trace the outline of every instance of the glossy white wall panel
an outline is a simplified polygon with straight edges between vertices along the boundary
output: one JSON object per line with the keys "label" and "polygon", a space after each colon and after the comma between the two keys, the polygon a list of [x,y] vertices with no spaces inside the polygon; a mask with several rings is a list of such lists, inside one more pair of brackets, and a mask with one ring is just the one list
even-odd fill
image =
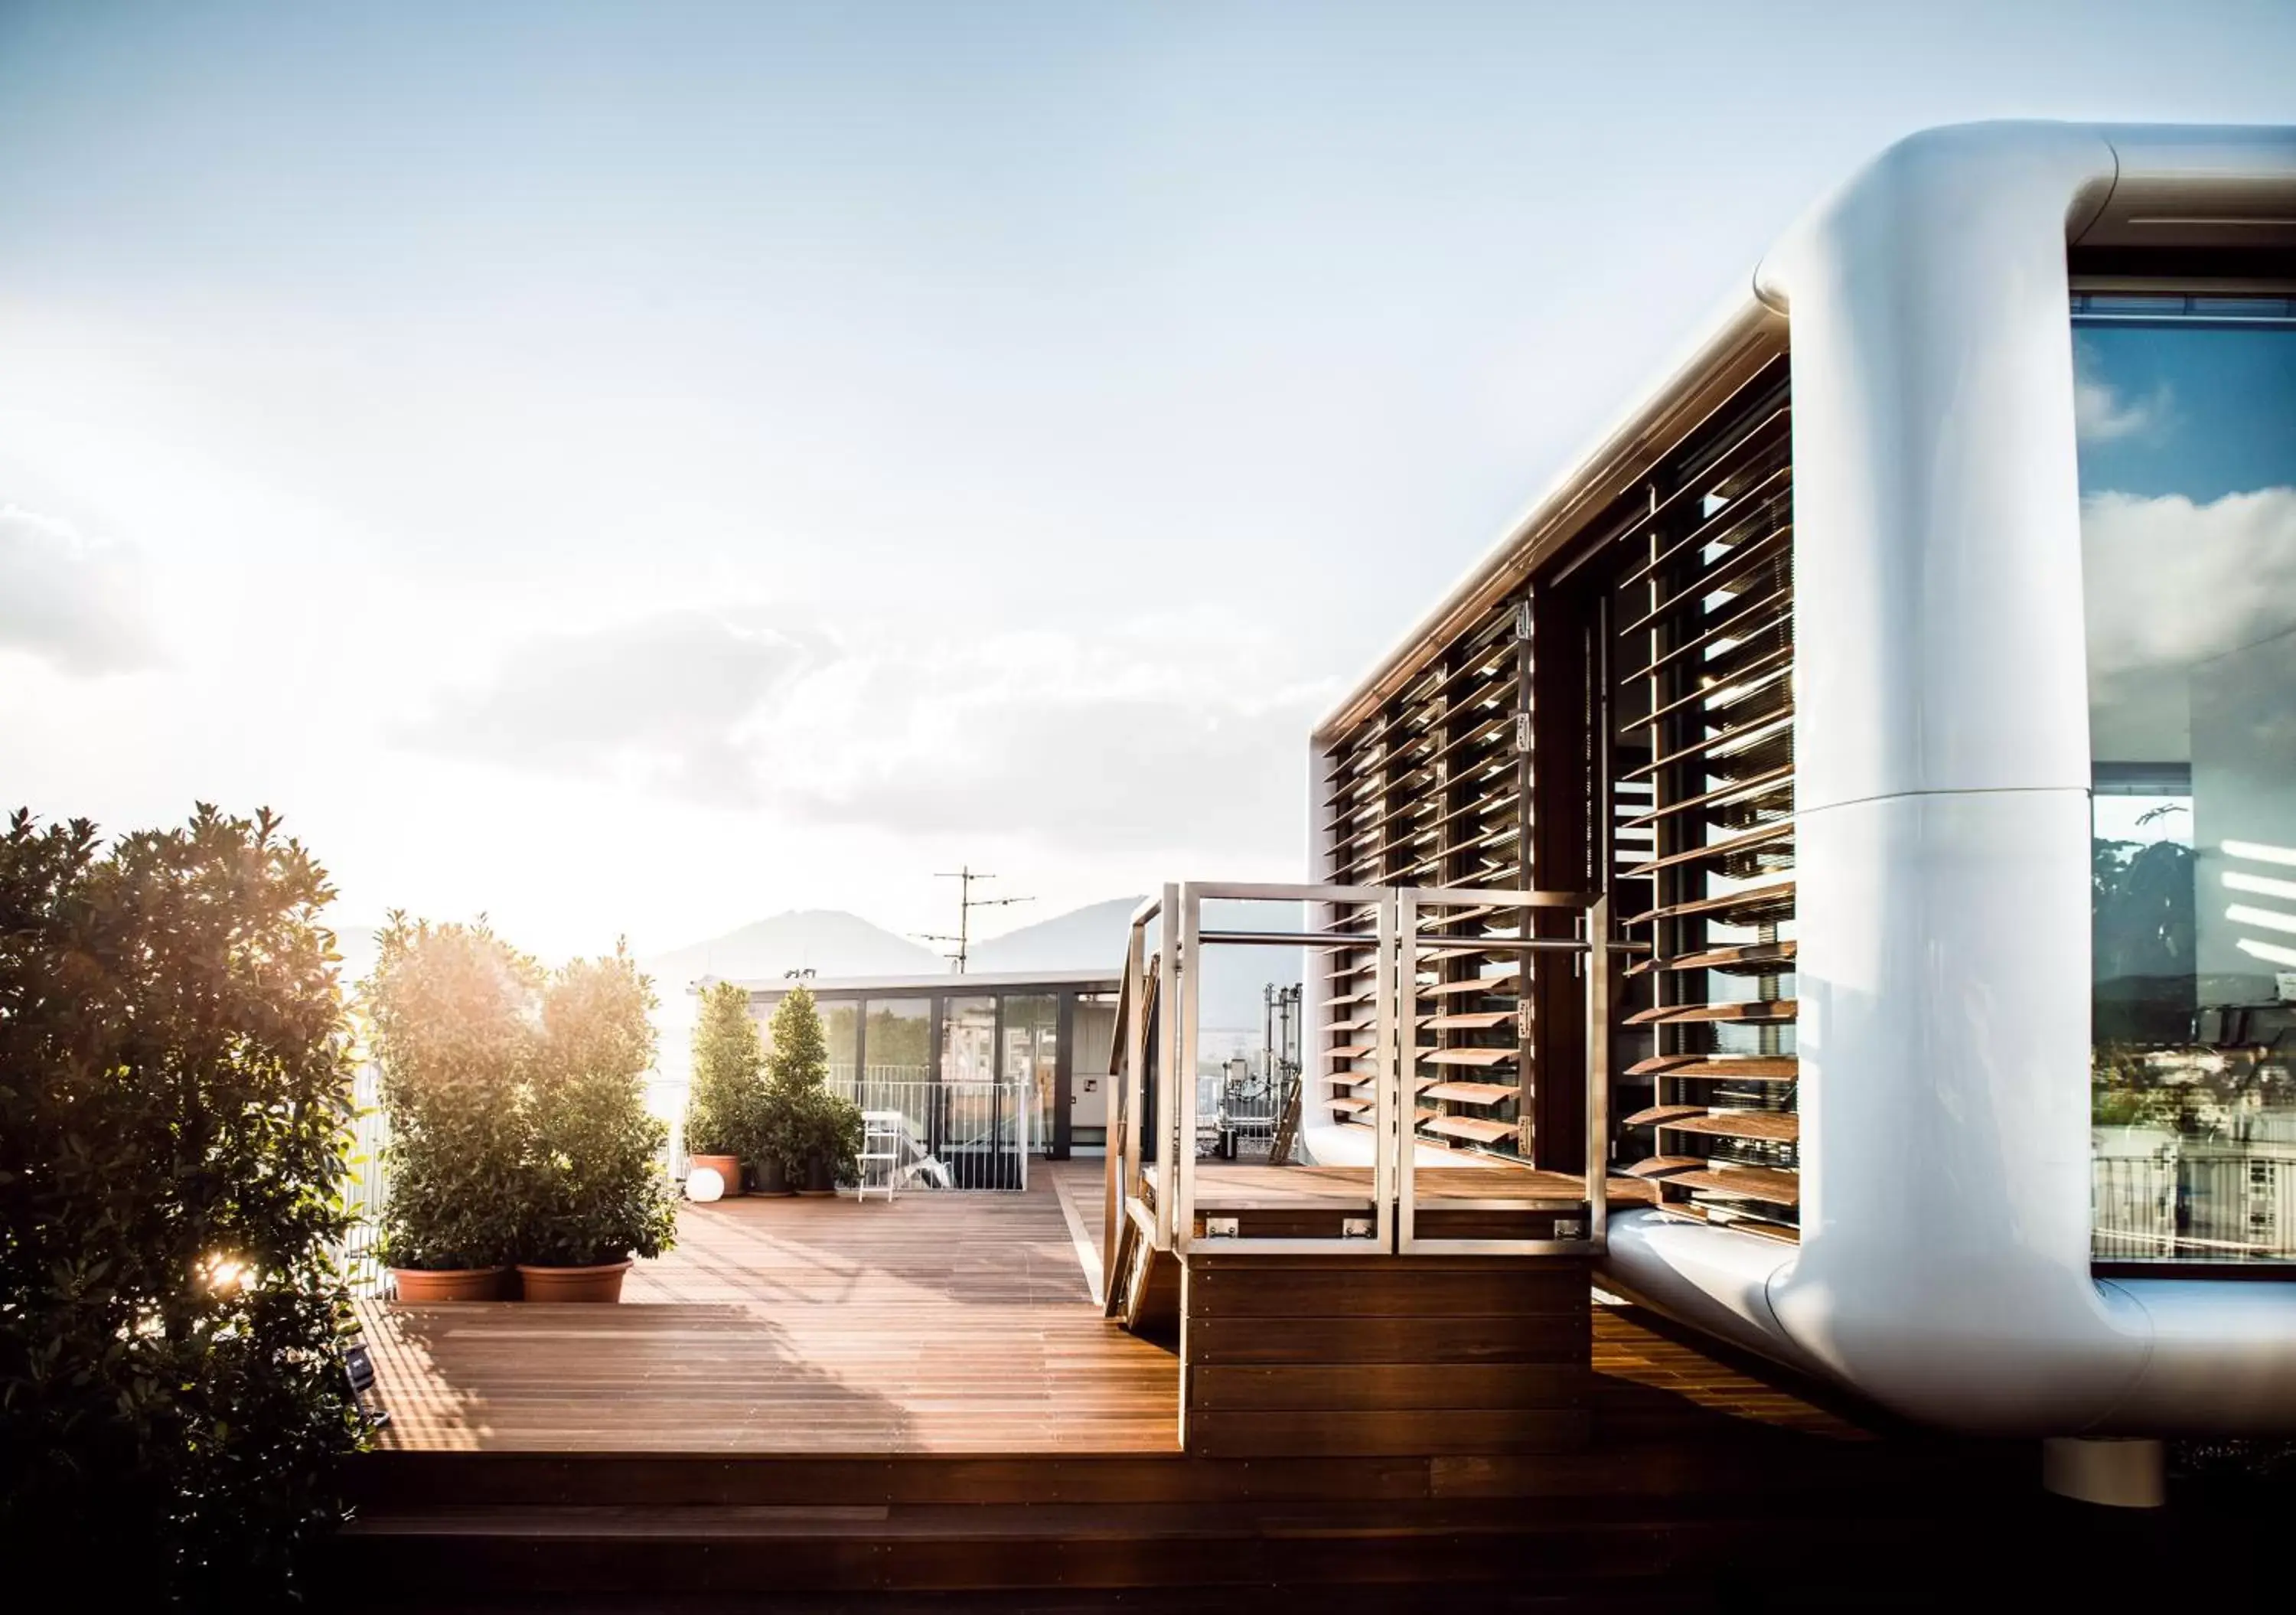
{"label": "glossy white wall panel", "polygon": [[2099,1286],[2109,1306],[2147,1340],[2146,1361],[2136,1382],[2099,1422],[2093,1434],[2296,1435],[2296,1285],[2276,1281],[2172,1278],[2109,1281]]}
{"label": "glossy white wall panel", "polygon": [[1761,268],[1761,294],[1791,312],[1795,418],[1797,763],[1803,1236],[1798,1254],[1719,1227],[1628,1228],[1610,1256],[1617,1283],[1782,1360],[1811,1364],[1913,1418],[2008,1435],[2296,1430],[2296,1283],[2152,1281],[2096,1284],[2090,1274],[2088,743],[2067,237],[2201,207],[2259,217],[2296,184],[2296,137],[2288,131],[2084,130],[2055,126],[1980,126],[1928,133],[1892,149],[1801,226]]}
{"label": "glossy white wall panel", "polygon": [[2177,250],[2204,246],[2252,250],[2296,246],[2296,128],[2135,127],[2107,131],[2117,160],[2117,176],[2107,205],[2079,234],[2081,245]]}
{"label": "glossy white wall panel", "polygon": [[2296,241],[2296,131],[1985,125],[1932,131],[1894,146],[1795,229],[1756,275],[1759,296],[1791,316],[1793,385],[1803,1241],[1800,1247],[1629,1209],[1614,1216],[1606,1272],[1619,1286],[1712,1332],[1841,1381],[1912,1417],[1952,1427],[2038,1435],[2296,1431],[2296,1282],[2093,1281],[2089,1251],[2089,758],[2067,241],[2168,246]]}
{"label": "glossy white wall panel", "polygon": [[2067,213],[2099,203],[2114,174],[2112,151],[2099,134],[2061,126],[1973,126],[1921,135],[1895,146],[1800,225],[1761,266],[1757,285],[1791,316],[1797,586],[1797,799],[1806,808],[1911,791],[2086,786],[2088,779],[2072,365],[2066,263]]}
{"label": "glossy white wall panel", "polygon": [[1611,1213],[1603,1276],[1616,1289],[1691,1326],[1734,1341],[1809,1373],[1824,1375],[1831,1370],[1802,1349],[1776,1317],[1769,1295],[1795,1264],[1797,1251],[1777,1241],[1716,1226],[1686,1222],[1650,1210],[1629,1209]]}
{"label": "glossy white wall panel", "polygon": [[2142,1366],[2143,1339],[2115,1328],[2089,1277],[2087,793],[2056,789],[1895,796],[1805,814],[1798,831],[1804,1250],[1771,1299],[1789,1335],[1835,1374],[1909,1416],[1978,1429],[2079,1431],[2112,1406]]}

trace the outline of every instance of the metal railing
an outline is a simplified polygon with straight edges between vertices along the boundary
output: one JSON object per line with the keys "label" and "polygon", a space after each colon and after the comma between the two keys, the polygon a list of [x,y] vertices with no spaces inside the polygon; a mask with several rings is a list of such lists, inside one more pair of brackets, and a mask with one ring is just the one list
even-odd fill
{"label": "metal railing", "polygon": [[[1112,1120],[1113,1216],[1124,1203],[1152,1205],[1152,1226],[1143,1229],[1159,1250],[1223,1250],[1270,1253],[1600,1255],[1607,1244],[1611,960],[1644,948],[1611,937],[1607,897],[1557,891],[1191,881],[1167,884],[1133,914],[1125,963],[1124,1068]],[[1196,1232],[1197,1168],[1208,1124],[1218,1127],[1218,1105],[1206,1106],[1197,1073],[1201,959],[1209,947],[1275,947],[1373,953],[1371,1081],[1373,1239],[1276,1237]],[[1583,1074],[1587,1125],[1583,1231],[1577,1238],[1431,1238],[1418,1233],[1417,1130],[1410,1124],[1421,1063],[1418,972],[1425,963],[1459,953],[1589,955],[1598,963],[1585,971],[1587,1037]],[[1201,906],[1208,899],[1316,904],[1357,915],[1349,928],[1319,931],[1204,930]],[[1429,932],[1446,908],[1573,910],[1582,918],[1578,937],[1456,937]],[[1521,1211],[1536,1203],[1530,1197],[1485,1200],[1443,1197],[1445,1211]],[[1152,1130],[1156,1160],[1152,1184],[1144,1160]],[[1174,1105],[1164,1097],[1189,1091],[1197,1103]]]}
{"label": "metal railing", "polygon": [[898,1187],[1021,1191],[1028,1187],[1030,1154],[1042,1144],[1044,1120],[1034,1084],[1025,1081],[933,1081],[909,1076],[880,1075],[880,1067],[859,1079],[831,1078],[827,1086],[865,1111],[900,1113],[907,1129],[903,1146],[913,1157],[901,1169]]}
{"label": "metal railing", "polygon": [[387,1185],[384,1153],[390,1134],[380,1101],[380,1069],[371,1062],[361,1065],[354,1078],[353,1102],[356,1108],[348,1175],[343,1189],[344,1207],[353,1220],[338,1250],[338,1259],[356,1296],[374,1297],[383,1293],[386,1277],[377,1250]]}
{"label": "metal railing", "polygon": [[[872,1065],[857,1077],[849,1064],[832,1068],[824,1086],[864,1111],[899,1113],[906,1123],[898,1188],[1021,1191],[1028,1187],[1031,1154],[1041,1152],[1050,1134],[1040,1095],[1028,1080],[934,1082],[928,1068],[913,1065]],[[682,1184],[686,1169],[682,1103],[669,1123],[670,1142],[664,1164],[673,1184]]]}

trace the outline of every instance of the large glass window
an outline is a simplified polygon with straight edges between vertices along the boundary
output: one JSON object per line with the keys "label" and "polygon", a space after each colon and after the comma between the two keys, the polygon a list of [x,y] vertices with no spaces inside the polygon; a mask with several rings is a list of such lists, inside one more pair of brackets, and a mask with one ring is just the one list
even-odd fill
{"label": "large glass window", "polygon": [[995,1080],[995,1048],[996,1000],[990,996],[950,997],[944,1005],[944,1040],[941,1080],[950,1083],[982,1083]]}
{"label": "large glass window", "polygon": [[1058,997],[1052,995],[1013,995],[1004,997],[1002,1076],[1005,1082],[1028,1084],[1030,1100],[1027,1116],[1029,1126],[1029,1146],[1040,1153],[1051,1148],[1058,1063]]}
{"label": "large glass window", "polygon": [[2093,801],[2093,1252],[2105,1259],[2229,1261],[2296,1258],[2296,298],[2098,295],[2077,297],[2074,316]]}
{"label": "large glass window", "polygon": [[1072,1150],[1097,1150],[1106,1143],[1112,1056],[1118,1031],[1115,995],[1079,995],[1074,1008],[1071,1049],[1070,1143]]}
{"label": "large glass window", "polygon": [[820,1005],[832,1080],[849,1088],[856,1078],[858,1004],[851,1001],[828,1001]]}
{"label": "large glass window", "polygon": [[868,1001],[866,1007],[864,1053],[870,1081],[912,1083],[928,1081],[932,1075],[930,1046],[931,1000],[924,998]]}

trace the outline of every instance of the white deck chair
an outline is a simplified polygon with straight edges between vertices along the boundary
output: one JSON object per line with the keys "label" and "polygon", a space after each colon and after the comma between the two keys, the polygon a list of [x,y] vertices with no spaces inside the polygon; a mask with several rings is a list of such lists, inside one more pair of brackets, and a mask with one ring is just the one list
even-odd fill
{"label": "white deck chair", "polygon": [[862,1114],[865,1127],[863,1148],[859,1156],[860,1183],[855,1198],[865,1201],[873,1188],[881,1189],[889,1203],[894,1196],[901,1173],[903,1148],[908,1132],[906,1117],[898,1111],[865,1111]]}

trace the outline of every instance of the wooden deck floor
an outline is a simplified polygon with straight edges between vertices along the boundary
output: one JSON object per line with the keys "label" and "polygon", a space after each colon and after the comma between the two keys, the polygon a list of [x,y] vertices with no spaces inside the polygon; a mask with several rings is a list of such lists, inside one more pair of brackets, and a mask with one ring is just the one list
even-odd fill
{"label": "wooden deck floor", "polygon": [[[362,1304],[362,1317],[391,1418],[381,1444],[400,1451],[789,1454],[1176,1454],[1178,1374],[1174,1357],[1102,1319],[1086,1275],[1098,1262],[1100,1164],[1079,1160],[1039,1169],[1027,1194],[908,1195],[894,1202],[745,1199],[682,1209],[677,1249],[632,1271],[620,1307]],[[1602,1422],[1613,1434],[1660,1439],[1731,1429],[1835,1441],[1863,1439],[1863,1428],[1716,1357],[1632,1308],[1595,1308],[1594,1350]]]}
{"label": "wooden deck floor", "polygon": [[363,1320],[391,1417],[385,1447],[435,1450],[810,1453],[1162,1452],[1176,1450],[1177,1384],[1172,1357],[1104,1322],[1093,1301],[1069,1221],[1048,1179],[1024,1194],[908,1195],[893,1202],[749,1198],[681,1208],[677,1248],[632,1270],[620,1307],[494,1304],[421,1308],[365,1303]]}

